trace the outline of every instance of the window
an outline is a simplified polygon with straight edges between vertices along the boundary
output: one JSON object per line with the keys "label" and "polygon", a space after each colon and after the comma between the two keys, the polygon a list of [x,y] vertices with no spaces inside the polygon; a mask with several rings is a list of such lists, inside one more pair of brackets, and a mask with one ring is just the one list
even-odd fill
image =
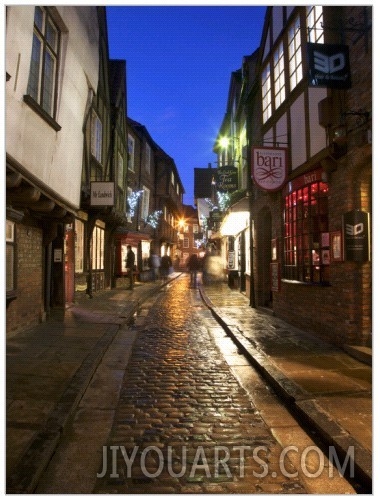
{"label": "window", "polygon": [[142,198],[141,205],[141,217],[144,221],[148,218],[149,212],[150,192],[150,191],[147,187],[143,186]]}
{"label": "window", "polygon": [[92,270],[104,270],[104,231],[101,227],[95,226],[92,236]]}
{"label": "window", "polygon": [[150,173],[151,159],[151,149],[148,143],[146,143],[145,146],[145,168],[148,173]]}
{"label": "window", "polygon": [[185,249],[189,248],[189,239],[188,237],[184,237],[183,242],[183,247],[184,249],[187,248]]}
{"label": "window", "polygon": [[91,126],[91,153],[96,159],[100,164],[102,161],[102,124],[96,112],[92,109]]}
{"label": "window", "polygon": [[50,116],[55,118],[56,110],[56,100],[60,33],[58,29],[45,7],[35,7],[33,36],[32,51],[27,93]]}
{"label": "window", "polygon": [[324,43],[323,17],[323,6],[311,6],[307,8],[307,19],[308,37],[308,41],[312,43]]}
{"label": "window", "polygon": [[15,223],[8,220],[6,220],[6,292],[9,292],[15,289]]}
{"label": "window", "polygon": [[174,187],[175,182],[175,178],[174,173],[175,172],[171,171],[171,183]]}
{"label": "window", "polygon": [[120,151],[118,151],[117,156],[117,180],[118,186],[122,189],[124,185],[124,160],[122,155]]}
{"label": "window", "polygon": [[75,222],[75,273],[82,273],[84,269],[83,263],[84,247],[84,225],[82,221],[76,219]]}
{"label": "window", "polygon": [[128,168],[130,171],[134,171],[134,164],[135,146],[135,138],[128,134]]}
{"label": "window", "polygon": [[298,16],[296,20],[290,28],[288,34],[288,42],[289,64],[289,68],[290,90],[292,91],[301,81],[303,76],[302,63],[301,38],[300,22],[300,18]]}
{"label": "window", "polygon": [[271,83],[270,64],[268,63],[264,70],[262,74],[262,92],[263,114],[263,124],[270,118],[272,113],[271,104]]}
{"label": "window", "polygon": [[193,224],[193,232],[194,234],[198,233],[199,229],[199,228],[198,224]]}
{"label": "window", "polygon": [[[132,198],[133,191],[131,187],[127,187],[127,196],[128,204],[130,204],[131,196]],[[129,205],[129,209],[126,214],[127,218],[127,221],[131,223],[132,221],[132,216],[133,216],[131,211],[132,207],[130,206]]]}
{"label": "window", "polygon": [[326,283],[329,279],[329,262],[324,261],[323,254],[324,243],[322,243],[323,235],[328,232],[328,184],[322,181],[316,181],[307,185],[303,185],[296,188],[285,197],[285,210],[284,217],[285,225],[284,248],[284,278],[293,280],[312,283]]}
{"label": "window", "polygon": [[276,109],[284,102],[285,98],[285,77],[284,58],[283,43],[281,42],[278,48],[274,52],[274,82],[275,104]]}

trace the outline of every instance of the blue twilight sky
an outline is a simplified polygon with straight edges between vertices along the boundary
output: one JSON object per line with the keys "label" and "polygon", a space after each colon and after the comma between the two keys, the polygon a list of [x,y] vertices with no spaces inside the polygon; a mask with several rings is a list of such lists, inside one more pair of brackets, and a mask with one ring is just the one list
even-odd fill
{"label": "blue twilight sky", "polygon": [[212,149],[226,110],[231,73],[241,68],[243,57],[251,54],[259,47],[266,6],[141,6],[107,6],[107,16],[110,58],[127,60],[127,96],[128,116],[144,125],[154,140],[175,162],[185,189],[184,204],[193,204],[193,180],[195,167],[207,167],[209,162],[215,166],[216,157]]}

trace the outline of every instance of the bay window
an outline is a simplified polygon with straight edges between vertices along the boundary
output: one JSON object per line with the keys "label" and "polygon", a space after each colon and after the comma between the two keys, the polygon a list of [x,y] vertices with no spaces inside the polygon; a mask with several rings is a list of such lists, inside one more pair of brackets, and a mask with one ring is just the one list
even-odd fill
{"label": "bay window", "polygon": [[328,225],[328,183],[319,180],[295,188],[285,196],[284,223],[284,264],[283,277],[287,279],[310,283],[327,283],[329,279],[329,258],[325,256],[329,252]]}

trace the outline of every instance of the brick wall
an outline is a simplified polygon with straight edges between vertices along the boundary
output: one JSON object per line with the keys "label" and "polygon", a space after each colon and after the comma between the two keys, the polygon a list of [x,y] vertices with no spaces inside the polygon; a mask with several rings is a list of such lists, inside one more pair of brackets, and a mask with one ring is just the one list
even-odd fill
{"label": "brick wall", "polygon": [[16,284],[17,298],[11,302],[7,310],[6,323],[6,330],[7,336],[11,336],[21,331],[32,327],[41,321],[41,314],[43,310],[43,301],[42,297],[43,283],[42,231],[39,228],[16,224]]}

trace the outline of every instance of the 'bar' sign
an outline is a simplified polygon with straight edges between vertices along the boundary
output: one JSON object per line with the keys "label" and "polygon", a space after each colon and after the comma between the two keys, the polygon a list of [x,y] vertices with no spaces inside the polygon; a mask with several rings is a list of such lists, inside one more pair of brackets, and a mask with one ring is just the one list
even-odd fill
{"label": "'bar' sign", "polygon": [[288,167],[287,164],[287,148],[256,147],[252,147],[252,178],[259,187],[267,191],[277,191],[282,188],[286,180]]}

